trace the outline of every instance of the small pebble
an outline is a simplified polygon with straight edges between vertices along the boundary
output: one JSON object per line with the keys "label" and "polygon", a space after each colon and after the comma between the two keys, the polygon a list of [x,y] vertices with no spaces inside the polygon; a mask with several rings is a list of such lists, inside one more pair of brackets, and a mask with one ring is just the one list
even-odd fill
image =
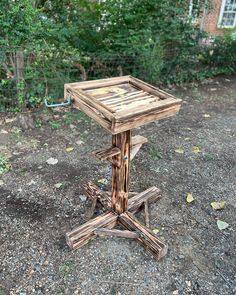
{"label": "small pebble", "polygon": [[87,199],[87,197],[83,195],[79,195],[80,200],[83,202],[85,202]]}
{"label": "small pebble", "polygon": [[85,143],[81,140],[80,140],[76,141],[77,146],[78,145],[81,145]]}

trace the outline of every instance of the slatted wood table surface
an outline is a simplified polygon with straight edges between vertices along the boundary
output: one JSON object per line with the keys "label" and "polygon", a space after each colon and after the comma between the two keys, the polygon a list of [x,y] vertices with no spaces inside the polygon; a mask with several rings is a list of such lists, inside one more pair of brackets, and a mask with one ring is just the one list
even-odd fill
{"label": "slatted wood table surface", "polygon": [[[164,256],[167,251],[167,246],[155,236],[149,228],[141,224],[134,215],[134,214],[145,205],[145,212],[148,221],[148,203],[154,202],[160,198],[160,190],[156,187],[152,187],[141,193],[133,194],[129,199],[129,177],[130,163],[142,145],[148,141],[144,136],[131,136],[131,130],[139,126],[174,115],[179,111],[181,104],[181,100],[132,76],[122,76],[113,78],[73,83],[65,84],[64,90],[65,98],[70,96],[74,106],[84,112],[112,134],[112,145],[106,149],[93,153],[100,161],[107,160],[112,163],[112,191],[110,192],[100,190],[97,186],[90,182],[84,186],[86,194],[93,202],[95,208],[96,202],[100,202],[107,211],[106,213],[91,220],[79,227],[74,229],[66,234],[67,243],[73,250],[85,244],[89,240],[97,236],[104,235],[117,236],[131,238],[136,240],[158,259]],[[118,225],[124,226],[125,230],[119,230],[114,228]]]}

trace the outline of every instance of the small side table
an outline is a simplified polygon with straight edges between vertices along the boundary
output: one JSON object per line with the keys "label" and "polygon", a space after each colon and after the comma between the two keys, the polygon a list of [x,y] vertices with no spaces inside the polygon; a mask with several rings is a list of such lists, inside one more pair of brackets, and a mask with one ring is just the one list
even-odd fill
{"label": "small side table", "polygon": [[[95,205],[98,200],[107,211],[107,212],[74,229],[66,234],[66,241],[70,248],[75,249],[80,247],[96,236],[105,235],[124,237],[135,239],[158,260],[167,253],[167,246],[161,241],[156,236],[150,229],[140,223],[134,215],[142,206],[160,199],[160,190],[154,186],[129,198],[129,179],[130,163],[132,159],[141,147],[143,143],[147,142],[146,138],[142,136],[137,136],[131,137],[131,129],[135,128],[144,124],[174,115],[179,111],[181,104],[181,100],[159,89],[131,76],[122,76],[113,78],[73,83],[65,84],[65,98],[70,96],[73,102],[74,107],[79,109],[92,118],[104,128],[112,134],[112,147],[101,151],[95,152],[95,156],[101,160],[108,160],[112,165],[112,192],[101,191],[98,187],[90,182],[84,186],[87,196],[92,199]],[[117,224],[124,226],[125,230],[114,229]]]}

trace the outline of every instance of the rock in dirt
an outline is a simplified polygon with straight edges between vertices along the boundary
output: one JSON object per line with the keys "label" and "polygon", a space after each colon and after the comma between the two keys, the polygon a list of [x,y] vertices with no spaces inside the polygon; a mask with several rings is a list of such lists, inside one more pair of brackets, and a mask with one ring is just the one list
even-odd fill
{"label": "rock in dirt", "polygon": [[53,165],[54,165],[58,163],[58,159],[54,158],[50,157],[52,158],[49,158],[46,162],[48,163],[46,164]]}
{"label": "rock in dirt", "polygon": [[85,143],[81,140],[77,140],[76,143],[77,145],[81,145]]}
{"label": "rock in dirt", "polygon": [[31,129],[34,129],[35,127],[35,121],[33,115],[30,113],[22,113],[17,115],[16,122],[17,126],[21,128],[22,130],[23,131]]}
{"label": "rock in dirt", "polygon": [[51,113],[43,113],[38,115],[39,119],[40,119],[44,122],[48,122],[52,120],[53,118],[53,114]]}
{"label": "rock in dirt", "polygon": [[6,118],[5,121],[6,124],[14,122],[16,119],[15,117],[11,118]]}
{"label": "rock in dirt", "polygon": [[83,202],[85,202],[87,199],[87,197],[83,195],[79,195],[80,200]]}

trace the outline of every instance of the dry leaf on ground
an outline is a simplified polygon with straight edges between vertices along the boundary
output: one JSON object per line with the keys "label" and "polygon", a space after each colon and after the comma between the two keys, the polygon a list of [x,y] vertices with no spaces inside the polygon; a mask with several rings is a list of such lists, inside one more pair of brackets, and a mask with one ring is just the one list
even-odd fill
{"label": "dry leaf on ground", "polygon": [[192,152],[196,154],[199,153],[201,153],[201,148],[197,146],[193,146],[192,148]]}
{"label": "dry leaf on ground", "polygon": [[175,150],[175,153],[183,154],[184,152],[185,151],[181,148],[179,148]]}
{"label": "dry leaf on ground", "polygon": [[152,230],[154,234],[158,234],[159,233],[159,229],[156,228]]}
{"label": "dry leaf on ground", "polygon": [[192,203],[194,200],[192,193],[188,193],[186,199],[187,203]]}
{"label": "dry leaf on ground", "polygon": [[225,206],[225,201],[222,201],[218,202],[211,202],[211,205],[214,210],[219,210],[224,208]]}
{"label": "dry leaf on ground", "polygon": [[103,184],[105,183],[106,185],[108,182],[108,180],[104,178],[100,179],[96,182]]}
{"label": "dry leaf on ground", "polygon": [[66,152],[70,152],[74,150],[74,148],[72,147],[68,147],[64,150],[66,150]]}
{"label": "dry leaf on ground", "polygon": [[204,118],[209,118],[210,116],[210,114],[206,113],[204,114],[203,115]]}

